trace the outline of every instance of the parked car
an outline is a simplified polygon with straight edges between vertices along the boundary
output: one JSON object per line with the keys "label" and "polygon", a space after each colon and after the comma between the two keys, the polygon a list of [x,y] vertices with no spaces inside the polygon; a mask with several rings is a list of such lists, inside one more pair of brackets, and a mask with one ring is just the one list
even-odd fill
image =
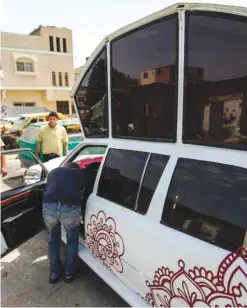
{"label": "parked car", "polygon": [[[104,152],[105,154],[105,147],[98,147],[96,152],[98,152],[98,154],[87,154],[85,153],[81,155],[74,161],[78,163],[78,164],[81,169],[86,169],[90,164],[94,163],[98,163],[98,164],[102,161],[103,157]],[[41,180],[42,176],[42,167],[38,164],[36,164],[31,166],[23,173],[24,181],[27,185],[36,183],[36,182]],[[62,157],[55,158],[50,160],[50,161],[44,163],[44,165],[47,169],[49,172],[58,167],[61,166],[66,157],[62,155]]]}
{"label": "parked car", "polygon": [[1,120],[1,134],[10,133],[10,130],[14,123],[17,119],[17,117],[2,117]]}
{"label": "parked car", "polygon": [[[18,119],[13,123],[13,125],[10,130],[10,133],[17,136],[21,136],[24,132],[25,130],[30,124],[44,122],[48,120],[48,118],[49,112],[44,112],[42,113],[24,114],[20,115]],[[62,114],[63,113],[57,113],[58,115],[59,120],[65,120],[69,118],[67,116]]]}
{"label": "parked car", "polygon": [[[20,137],[18,142],[19,148],[28,148],[35,152],[37,144],[39,131],[41,126],[47,125],[48,122],[40,122],[38,123],[30,124],[25,131]],[[80,143],[83,141],[83,136],[80,125],[78,120],[60,120],[57,124],[64,126],[68,134],[68,150],[71,151]],[[27,167],[33,165],[33,156],[28,153],[24,153],[19,156],[23,165]],[[43,153],[41,147],[40,158],[43,162]]]}
{"label": "parked car", "polygon": [[[82,150],[75,160],[73,161],[77,162],[81,169],[83,169],[87,168],[90,164],[95,163],[100,163],[102,160],[106,150],[106,146],[96,146],[92,145],[94,146],[88,146]],[[34,183],[41,180],[42,174],[41,175],[42,168],[40,164],[34,164],[28,168],[24,173],[24,180],[26,184],[29,184]],[[48,172],[49,172],[58,167],[62,165],[66,158],[66,156],[62,156],[50,160],[50,161],[44,163],[44,166],[47,168]]]}
{"label": "parked car", "polygon": [[[132,307],[245,307],[247,303],[247,146],[241,142],[242,135],[247,136],[246,116],[247,104],[246,86],[247,82],[247,9],[241,7],[194,3],[175,5],[133,23],[107,36],[92,54],[83,68],[71,92],[78,114],[82,115],[85,105],[92,107],[105,97],[99,122],[106,130],[99,135],[89,131],[82,143],[65,158],[62,163],[77,161],[88,148],[106,147],[102,162],[91,165],[94,176],[90,196],[81,203],[85,216],[81,223],[78,256],[91,268]],[[41,176],[36,182],[1,194],[2,232],[8,247],[14,247],[13,240],[32,225],[29,221],[41,222],[42,197],[48,171],[41,161]],[[62,239],[66,244],[66,233],[62,228]],[[229,139],[234,134],[234,140]]]}

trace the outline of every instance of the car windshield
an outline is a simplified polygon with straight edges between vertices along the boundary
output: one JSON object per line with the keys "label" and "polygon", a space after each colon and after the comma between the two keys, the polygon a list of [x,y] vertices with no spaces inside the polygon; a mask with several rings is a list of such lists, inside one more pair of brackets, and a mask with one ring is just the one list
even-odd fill
{"label": "car windshield", "polygon": [[21,136],[21,139],[28,142],[33,142],[37,140],[38,139],[39,129],[41,129],[37,126],[29,126],[24,132]]}
{"label": "car windshield", "polygon": [[16,120],[13,125],[11,130],[13,131],[17,130],[22,129],[24,125],[25,125],[28,120],[28,118],[21,118],[17,120]]}
{"label": "car windshield", "polygon": [[85,148],[79,153],[80,157],[82,155],[103,155],[106,151],[106,146],[89,146]]}

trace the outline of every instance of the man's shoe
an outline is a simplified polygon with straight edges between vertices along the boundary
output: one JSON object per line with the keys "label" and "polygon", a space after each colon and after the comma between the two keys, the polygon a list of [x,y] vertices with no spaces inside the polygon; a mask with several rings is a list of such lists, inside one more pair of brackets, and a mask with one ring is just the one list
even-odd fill
{"label": "man's shoe", "polygon": [[54,284],[58,282],[61,276],[61,274],[60,274],[55,278],[54,278],[51,276],[49,276],[49,282],[50,284]]}
{"label": "man's shoe", "polygon": [[64,282],[66,283],[70,283],[74,281],[75,277],[75,275],[65,275],[64,278]]}

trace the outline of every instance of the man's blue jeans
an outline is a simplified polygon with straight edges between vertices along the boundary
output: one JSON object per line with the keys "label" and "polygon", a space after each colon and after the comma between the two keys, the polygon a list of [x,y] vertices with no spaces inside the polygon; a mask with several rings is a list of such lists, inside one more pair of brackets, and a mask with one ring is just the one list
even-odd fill
{"label": "man's blue jeans", "polygon": [[43,203],[43,216],[45,224],[49,232],[49,236],[48,251],[50,263],[50,274],[52,278],[56,278],[60,275],[61,271],[60,249],[61,245],[61,225],[63,225],[66,231],[67,239],[67,250],[65,266],[65,275],[73,275],[75,271],[75,264],[76,258],[78,254],[79,234],[79,228],[82,217],[81,210],[80,206],[71,205],[71,206],[61,204],[59,201],[55,203]]}

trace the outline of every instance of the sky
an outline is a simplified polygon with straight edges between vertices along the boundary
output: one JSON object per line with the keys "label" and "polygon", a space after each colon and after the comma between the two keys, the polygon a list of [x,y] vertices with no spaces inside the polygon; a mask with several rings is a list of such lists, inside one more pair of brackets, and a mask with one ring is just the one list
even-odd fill
{"label": "sky", "polygon": [[[139,19],[178,2],[173,0],[0,0],[1,5],[0,9],[1,31],[28,34],[40,25],[49,26],[66,27],[72,29],[73,33],[74,61],[74,66],[77,67],[85,64],[86,57],[90,55],[100,42],[105,36],[126,25]],[[208,0],[201,2],[247,6],[247,0]],[[183,2],[199,2],[201,1],[192,1],[188,0]]]}

